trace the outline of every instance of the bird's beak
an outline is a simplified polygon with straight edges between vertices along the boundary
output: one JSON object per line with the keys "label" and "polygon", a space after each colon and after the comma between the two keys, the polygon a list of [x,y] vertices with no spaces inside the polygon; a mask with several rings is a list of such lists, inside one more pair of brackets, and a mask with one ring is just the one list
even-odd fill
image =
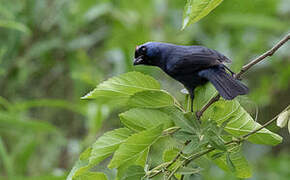
{"label": "bird's beak", "polygon": [[136,65],[143,64],[144,61],[143,56],[143,55],[138,56],[140,57],[135,57],[133,65]]}
{"label": "bird's beak", "polygon": [[144,62],[144,56],[138,52],[139,47],[137,45],[135,51],[134,61],[133,65],[137,65],[145,63]]}

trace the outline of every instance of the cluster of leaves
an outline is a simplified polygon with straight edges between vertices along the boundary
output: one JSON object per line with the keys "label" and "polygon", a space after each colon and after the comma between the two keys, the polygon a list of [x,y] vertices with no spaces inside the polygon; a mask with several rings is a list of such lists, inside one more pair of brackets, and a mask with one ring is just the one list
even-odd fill
{"label": "cluster of leaves", "polygon": [[[251,169],[247,161],[242,154],[241,149],[241,143],[228,144],[227,142],[231,141],[256,129],[262,126],[254,121],[250,115],[244,110],[237,100],[230,101],[220,100],[210,107],[201,118],[202,124],[198,122],[194,114],[185,111],[176,99],[166,91],[161,89],[159,82],[147,75],[137,72],[130,72],[110,79],[102,83],[95,89],[82,98],[85,99],[104,99],[129,109],[119,115],[121,122],[125,127],[106,132],[103,136],[99,137],[93,145],[83,152],[67,179],[88,179],[97,177],[100,179],[106,179],[106,175],[99,173],[93,171],[94,167],[113,154],[113,156],[108,165],[109,169],[117,169],[116,179],[124,180],[145,178],[150,179],[169,178],[173,175],[179,178],[183,175],[188,176],[198,173],[205,167],[201,161],[212,161],[222,169],[226,171],[232,171],[238,177],[243,178],[247,178],[251,176]],[[248,141],[258,144],[277,145],[283,140],[280,136],[266,129],[263,129],[248,138]],[[208,84],[199,88],[196,92],[196,98],[194,107],[198,109],[204,105],[216,92],[212,85]],[[206,156],[200,156],[192,162],[187,160],[191,159],[197,154],[212,148],[214,149]],[[171,172],[175,173],[170,176]]]}

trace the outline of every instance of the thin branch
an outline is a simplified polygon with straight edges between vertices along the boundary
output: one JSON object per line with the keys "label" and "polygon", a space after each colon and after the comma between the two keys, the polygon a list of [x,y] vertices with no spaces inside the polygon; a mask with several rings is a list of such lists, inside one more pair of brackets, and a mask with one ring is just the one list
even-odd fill
{"label": "thin branch", "polygon": [[205,106],[203,106],[201,110],[196,112],[197,119],[201,119],[200,118],[206,109],[207,109],[215,102],[219,100],[220,96],[218,93],[216,96],[215,96],[211,99],[210,100]]}
{"label": "thin branch", "polygon": [[[283,45],[290,39],[290,34],[287,34],[287,35],[269,50],[260,56],[253,60],[249,63],[243,66],[240,72],[235,75],[236,80],[237,79],[240,79],[242,75],[252,67],[263,60],[267,57],[271,56]],[[220,96],[221,95],[218,95],[214,97],[204,106],[203,106],[201,110],[196,113],[197,118],[200,119],[200,118],[207,109],[215,102],[219,100]]]}
{"label": "thin branch", "polygon": [[242,137],[243,140],[247,140],[245,139],[247,138],[253,134],[254,134],[266,127],[272,123],[277,119],[280,114],[280,113],[277,115],[272,119],[263,125],[259,128],[243,136]]}
{"label": "thin branch", "polygon": [[237,75],[236,73],[236,77],[238,80],[241,76],[243,74],[251,68],[251,67],[260,62],[267,57],[271,56],[283,45],[290,39],[290,34],[287,35],[274,46],[269,50],[257,58],[253,60],[249,63],[243,66],[241,70]]}

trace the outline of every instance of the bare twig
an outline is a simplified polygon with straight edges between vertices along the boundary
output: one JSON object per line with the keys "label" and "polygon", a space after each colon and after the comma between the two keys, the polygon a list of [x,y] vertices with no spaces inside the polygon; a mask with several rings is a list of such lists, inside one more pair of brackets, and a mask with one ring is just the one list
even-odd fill
{"label": "bare twig", "polygon": [[[251,67],[265,59],[267,57],[271,56],[283,45],[290,39],[290,34],[288,34],[274,46],[269,50],[260,56],[253,60],[249,63],[243,66],[240,72],[235,75],[235,77],[236,79],[240,79],[243,74],[251,68]],[[207,109],[215,102],[219,100],[220,96],[219,94],[211,99],[210,100],[205,106],[203,106],[201,110],[196,113],[197,118],[200,119],[200,118]]]}
{"label": "bare twig", "polygon": [[274,46],[269,50],[257,58],[253,60],[249,63],[243,66],[241,70],[237,75],[236,73],[236,77],[238,80],[241,76],[243,74],[253,66],[256,64],[260,62],[267,57],[271,56],[283,45],[290,39],[290,34],[287,35]]}

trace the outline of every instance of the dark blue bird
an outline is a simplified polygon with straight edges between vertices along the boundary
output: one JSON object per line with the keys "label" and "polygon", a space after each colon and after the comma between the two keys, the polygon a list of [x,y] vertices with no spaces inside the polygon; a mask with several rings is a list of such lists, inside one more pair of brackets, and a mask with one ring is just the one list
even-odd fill
{"label": "dark blue bird", "polygon": [[[232,61],[222,54],[214,50],[201,46],[185,46],[156,42],[149,42],[136,47],[135,54],[134,65],[145,65],[156,66],[160,68],[170,76],[176,80],[182,83],[189,92],[191,99],[191,111],[193,111],[194,90],[197,86],[202,85],[209,81],[212,83],[222,97],[227,100],[230,100],[239,95],[243,95],[248,93],[248,88],[238,80],[233,77],[233,72],[222,63],[226,62],[229,63]],[[231,75],[226,72],[227,69],[231,73]]]}

